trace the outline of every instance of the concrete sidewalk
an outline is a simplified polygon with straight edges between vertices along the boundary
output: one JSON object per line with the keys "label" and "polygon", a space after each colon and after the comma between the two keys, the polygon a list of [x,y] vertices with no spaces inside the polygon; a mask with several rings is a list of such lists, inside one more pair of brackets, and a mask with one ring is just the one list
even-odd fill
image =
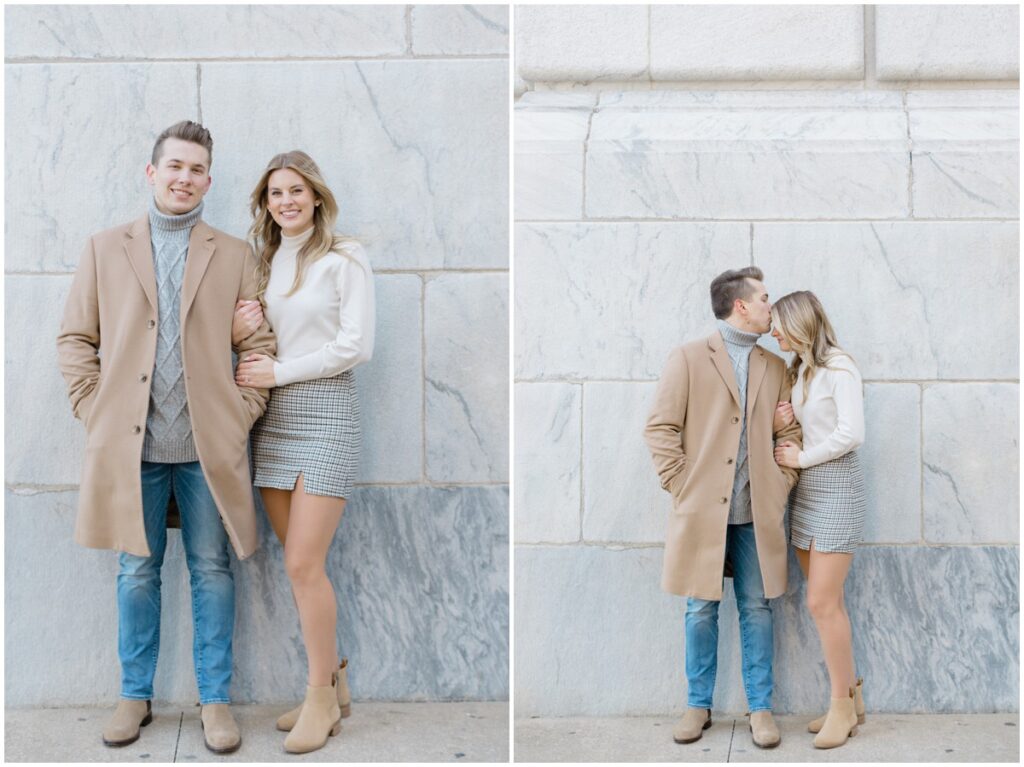
{"label": "concrete sidewalk", "polygon": [[673,743],[671,731],[677,718],[654,717],[618,718],[536,718],[515,720],[515,762],[1019,762],[1019,714],[943,715],[879,715],[868,713],[867,721],[844,746],[829,750],[815,749],[806,726],[813,716],[775,716],[783,740],[777,748],[764,750],[752,745],[746,716],[713,715],[713,724],[696,743],[681,745]]}
{"label": "concrete sidewalk", "polygon": [[289,708],[285,705],[238,705],[232,707],[242,732],[242,745],[235,753],[221,756],[206,750],[201,732],[198,706],[156,705],[152,723],[143,729],[139,741],[121,748],[108,748],[102,744],[101,732],[114,706],[97,707],[8,709],[5,713],[5,759],[9,762],[277,762],[300,761],[331,762],[508,762],[508,704],[504,702],[416,703],[354,702],[352,717],[343,720],[343,730],[321,750],[305,755],[289,755],[282,749],[285,734],[274,729],[275,718]]}

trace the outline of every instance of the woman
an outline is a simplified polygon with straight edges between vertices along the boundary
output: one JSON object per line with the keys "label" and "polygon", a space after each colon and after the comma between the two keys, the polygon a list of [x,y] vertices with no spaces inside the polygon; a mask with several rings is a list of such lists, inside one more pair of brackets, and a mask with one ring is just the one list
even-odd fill
{"label": "woman", "polygon": [[[252,430],[254,484],[259,488],[273,530],[283,544],[285,567],[293,590],[309,665],[306,698],[301,706],[278,719],[277,728],[290,731],[283,745],[291,754],[319,750],[339,729],[349,703],[345,666],[336,653],[336,598],[325,567],[328,550],[352,489],[360,445],[359,405],[351,369],[371,358],[374,342],[374,294],[371,268],[359,243],[333,233],[339,208],[316,163],[302,151],[291,151],[272,158],[250,197],[253,223],[249,233],[258,259],[258,293],[277,338],[277,362],[259,353],[244,357],[235,371],[238,385],[275,388],[265,414]],[[243,337],[263,320],[259,302],[246,302],[236,309],[235,333]]]}
{"label": "woman", "polygon": [[857,544],[861,541],[865,514],[864,480],[856,450],[864,441],[862,379],[851,357],[838,346],[835,334],[819,300],[809,291],[797,291],[781,298],[772,306],[773,334],[783,352],[796,352],[788,371],[792,387],[792,405],[781,403],[779,415],[787,423],[795,416],[803,430],[803,450],[788,441],[777,445],[774,456],[779,465],[802,470],[790,504],[791,543],[807,582],[807,603],[819,633],[831,683],[831,703],[826,715],[810,723],[808,730],[817,733],[813,744],[820,749],[842,745],[865,719],[860,680],[855,677],[850,622],[844,605],[844,584]]}

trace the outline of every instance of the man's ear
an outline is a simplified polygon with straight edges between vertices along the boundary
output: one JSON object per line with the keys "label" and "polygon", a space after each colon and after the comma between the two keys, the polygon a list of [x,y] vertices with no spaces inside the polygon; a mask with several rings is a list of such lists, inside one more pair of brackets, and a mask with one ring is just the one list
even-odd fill
{"label": "man's ear", "polygon": [[156,168],[151,163],[147,163],[145,170],[145,172],[149,185],[154,185],[154,177],[156,172]]}

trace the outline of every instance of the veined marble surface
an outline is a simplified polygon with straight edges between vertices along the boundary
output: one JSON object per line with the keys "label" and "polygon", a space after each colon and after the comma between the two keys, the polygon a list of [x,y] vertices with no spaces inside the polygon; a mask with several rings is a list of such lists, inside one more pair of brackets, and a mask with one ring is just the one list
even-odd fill
{"label": "veined marble surface", "polygon": [[794,290],[812,289],[821,300],[841,341],[852,352],[865,379],[899,380],[914,379],[1016,379],[1018,375],[1018,346],[1016,336],[1018,320],[1019,231],[1017,222],[872,222],[864,223],[756,223],[753,227],[754,263],[764,270],[771,295],[777,297]]}
{"label": "veined marble surface", "polygon": [[924,527],[925,539],[931,542],[1018,543],[1020,539],[1019,508],[1019,384],[978,383],[974,384],[936,384],[925,387],[923,395]]}
{"label": "veined marble surface", "polygon": [[721,271],[750,264],[749,224],[686,223],[676,224],[612,223],[545,224],[517,224],[515,284],[516,318],[516,372],[519,379],[539,380],[555,378],[657,378],[671,349],[683,341],[715,327],[707,293],[710,282]]}
{"label": "veined marble surface", "polygon": [[719,110],[728,109],[793,110],[885,108],[898,110],[903,108],[903,96],[897,91],[830,90],[812,91],[777,90],[773,91],[723,90],[657,90],[653,91],[609,91],[600,93],[598,105],[601,109],[672,110]]}
{"label": "veined marble surface", "polygon": [[895,108],[773,110],[731,107],[718,109],[656,111],[652,109],[598,111],[594,116],[587,148],[585,216],[593,218],[724,219],[741,218],[899,218],[909,213],[907,186],[909,163],[905,113]]}
{"label": "veined marble surface", "polygon": [[583,178],[584,144],[591,115],[586,109],[551,109],[545,111],[517,109],[514,113],[515,146],[515,215],[517,219],[577,219],[583,216]]}
{"label": "veined marble surface", "polygon": [[446,274],[426,282],[424,328],[424,368],[426,441],[425,476],[435,482],[505,482],[508,477],[509,381],[508,358],[508,278],[506,274]]}
{"label": "veined marble surface", "polygon": [[[685,599],[660,592],[661,548],[632,548],[519,546],[516,552],[516,716],[643,715],[681,712],[686,700],[684,623]],[[852,624],[857,673],[863,677],[867,712],[892,713],[1015,711],[1018,705],[1019,648],[1018,551],[1017,547],[870,547],[858,550],[845,591]],[[827,709],[828,682],[817,633],[805,605],[805,583],[791,554],[789,587],[784,596],[772,601],[775,625],[773,710],[779,713],[817,714]],[[737,616],[731,583],[728,579],[720,614],[719,658],[714,710],[740,714],[747,710],[742,684]]]}
{"label": "veined marble surface", "polygon": [[[350,680],[356,700],[500,700],[508,696],[508,488],[498,486],[469,488],[361,487],[353,494],[330,551],[327,565],[339,599],[339,650],[350,659]],[[6,701],[11,705],[54,705],[108,703],[118,696],[119,674],[116,651],[115,553],[79,548],[71,540],[76,494],[68,492],[25,495],[6,492],[5,537],[6,544],[5,615]],[[298,621],[282,560],[282,551],[261,514],[263,546],[249,561],[232,563],[236,585],[235,671],[231,696],[238,702],[283,702],[300,699],[305,683],[305,658]],[[161,700],[189,702],[196,698],[191,649],[190,599],[180,533],[171,531],[163,571],[163,617],[155,696]]]}
{"label": "veined marble surface", "polygon": [[581,449],[580,438],[582,427],[581,403],[583,395],[583,385],[571,383],[515,383],[515,538],[516,542],[574,542],[581,538]]}

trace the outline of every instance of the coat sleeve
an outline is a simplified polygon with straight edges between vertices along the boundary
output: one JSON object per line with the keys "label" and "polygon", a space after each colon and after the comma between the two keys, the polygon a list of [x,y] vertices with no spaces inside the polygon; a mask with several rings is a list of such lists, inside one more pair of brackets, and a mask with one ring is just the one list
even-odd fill
{"label": "coat sleeve", "polygon": [[98,354],[100,343],[100,327],[95,250],[91,237],[80,258],[65,306],[57,342],[58,365],[66,382],[68,395],[74,415],[83,422],[87,421],[94,399],[100,376],[100,360]]}
{"label": "coat sleeve", "polygon": [[[240,360],[250,353],[264,354],[273,359],[276,354],[276,338],[264,314],[264,320],[254,332],[234,347]],[[239,386],[239,391],[250,413],[250,426],[256,422],[263,414],[270,396],[269,389]],[[245,259],[236,301],[241,300],[251,300],[256,298],[256,283],[255,274],[256,260],[250,249],[246,249]]]}
{"label": "coat sleeve", "polygon": [[644,431],[644,438],[649,449],[662,487],[676,497],[677,483],[686,466],[686,456],[682,447],[682,431],[684,427],[688,398],[688,371],[686,358],[682,349],[676,349],[670,356],[659,380]]}
{"label": "coat sleeve", "polygon": [[[802,448],[802,428],[799,422],[794,418],[793,422],[774,435],[776,445],[787,441],[795,444],[798,448]],[[782,380],[778,401],[791,401],[791,388],[788,375],[783,371]],[[799,478],[799,470],[782,466],[778,467],[787,476],[790,490],[795,486]]]}

